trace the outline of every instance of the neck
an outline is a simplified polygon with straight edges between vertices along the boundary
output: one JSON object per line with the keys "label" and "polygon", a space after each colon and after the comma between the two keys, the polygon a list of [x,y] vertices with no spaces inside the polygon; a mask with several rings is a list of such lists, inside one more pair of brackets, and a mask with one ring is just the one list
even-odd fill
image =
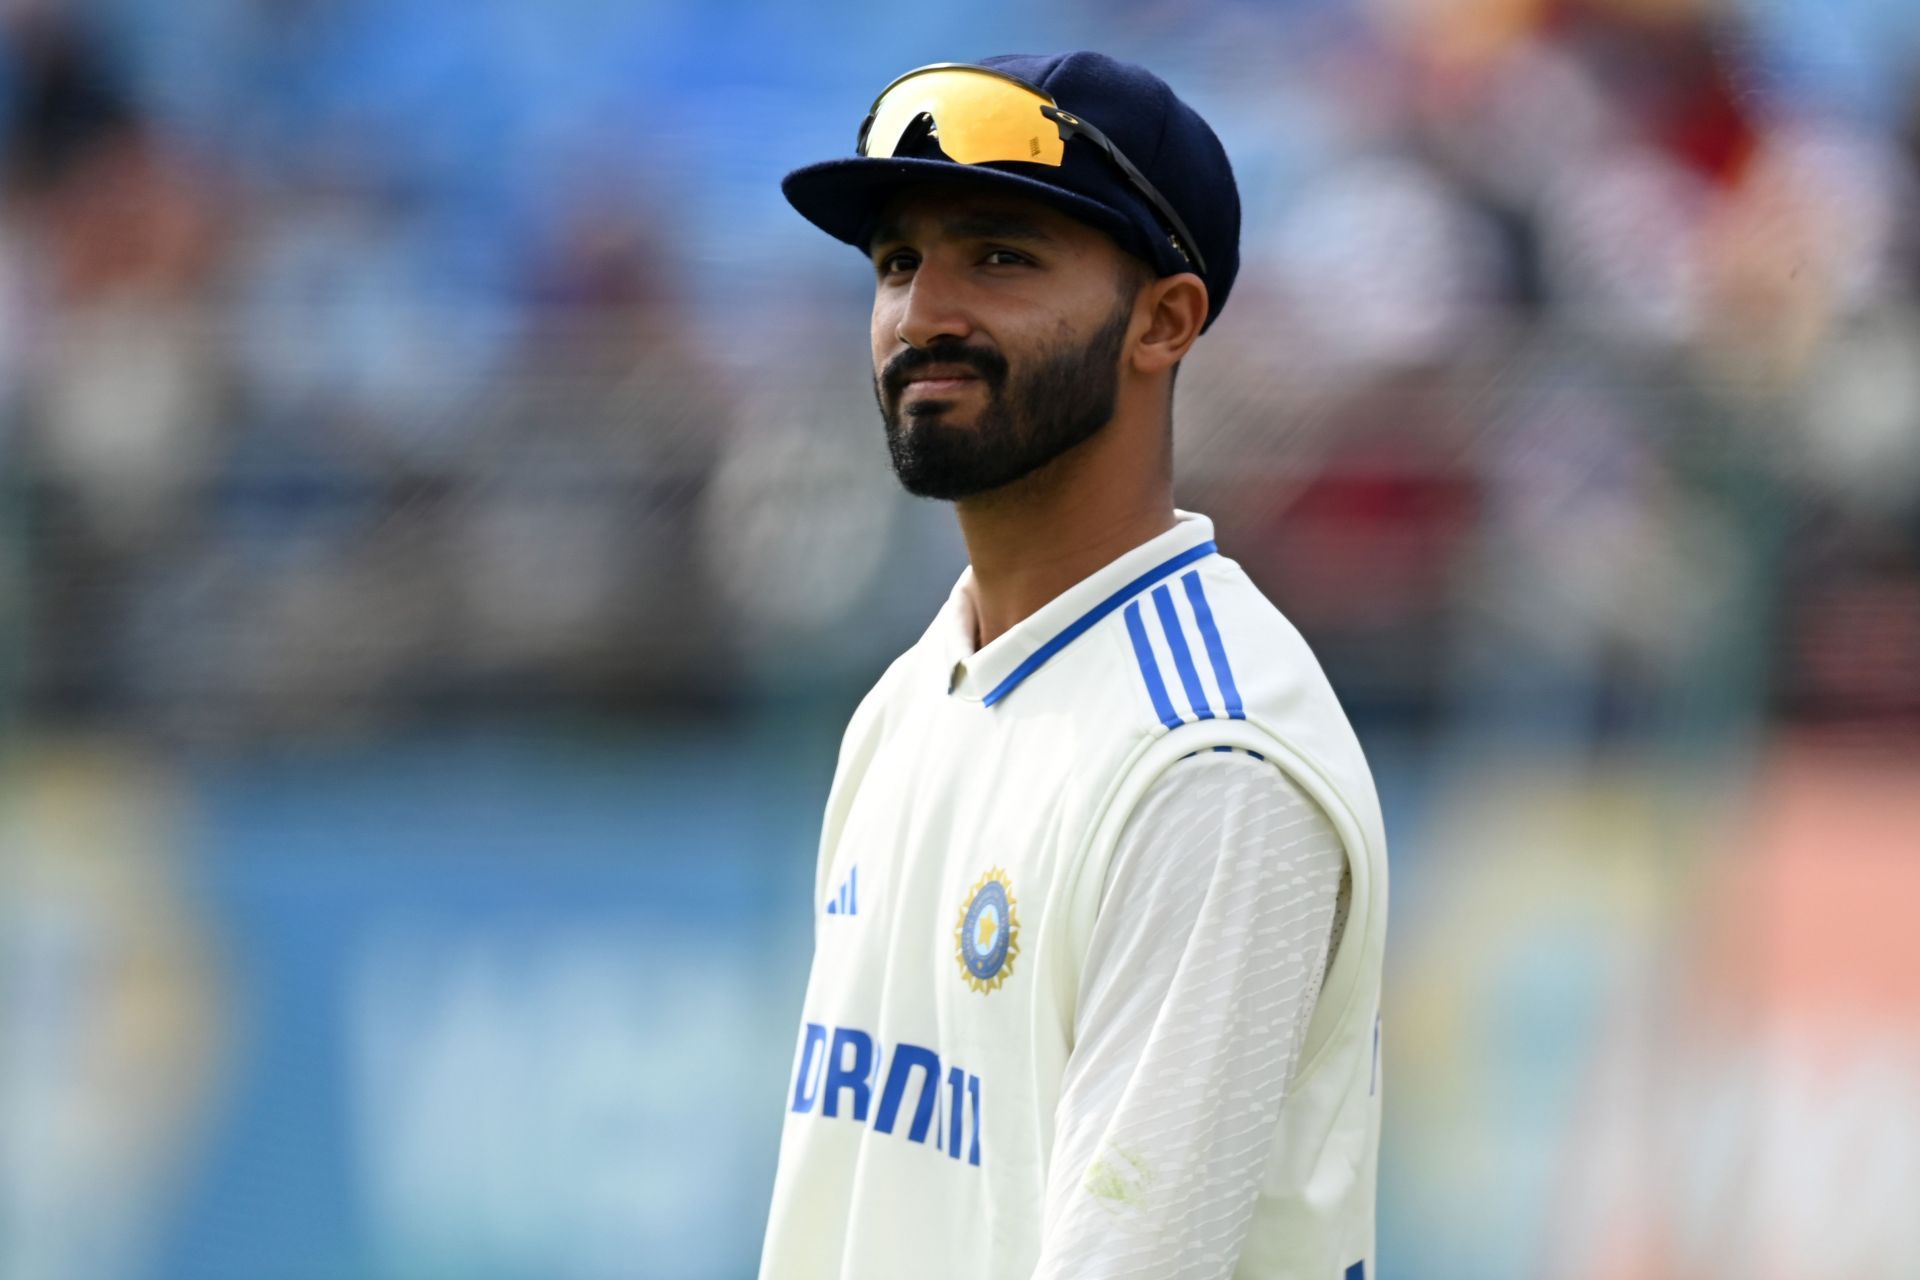
{"label": "neck", "polygon": [[986,645],[1074,585],[1122,555],[1175,526],[1169,450],[1164,423],[1129,426],[1117,418],[1097,435],[1040,469],[999,490],[958,501],[955,508],[972,567],[977,647]]}

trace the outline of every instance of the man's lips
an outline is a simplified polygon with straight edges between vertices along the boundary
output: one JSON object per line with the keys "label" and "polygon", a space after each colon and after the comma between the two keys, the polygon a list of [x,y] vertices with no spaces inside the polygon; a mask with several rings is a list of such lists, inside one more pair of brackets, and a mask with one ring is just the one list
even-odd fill
{"label": "man's lips", "polygon": [[907,383],[905,392],[909,394],[916,392],[937,393],[953,392],[979,381],[977,377],[969,376],[914,378]]}
{"label": "man's lips", "polygon": [[981,380],[978,375],[963,369],[941,369],[937,368],[919,371],[909,376],[902,390],[903,395],[917,392],[928,394],[952,393]]}

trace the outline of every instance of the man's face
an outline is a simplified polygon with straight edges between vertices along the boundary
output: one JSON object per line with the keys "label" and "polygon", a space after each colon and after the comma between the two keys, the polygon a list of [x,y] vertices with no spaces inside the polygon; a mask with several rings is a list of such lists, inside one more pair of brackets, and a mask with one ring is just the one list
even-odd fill
{"label": "man's face", "polygon": [[877,396],[895,472],[911,494],[950,500],[992,491],[1027,475],[1098,433],[1115,415],[1121,362],[1144,269],[1105,235],[1038,202],[1018,197],[923,189],[897,197],[880,220],[869,250],[877,273],[871,335]]}

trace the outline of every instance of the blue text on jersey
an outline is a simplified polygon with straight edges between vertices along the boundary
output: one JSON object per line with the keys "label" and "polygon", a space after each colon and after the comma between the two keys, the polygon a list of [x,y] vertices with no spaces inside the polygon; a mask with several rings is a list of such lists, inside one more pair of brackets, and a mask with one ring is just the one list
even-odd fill
{"label": "blue text on jersey", "polygon": [[[795,1114],[816,1114],[829,1120],[844,1117],[861,1124],[871,1123],[875,1133],[892,1134],[899,1128],[910,1090],[918,1083],[904,1132],[907,1141],[924,1144],[931,1133],[935,1149],[977,1168],[981,1163],[981,1078],[949,1064],[942,1080],[942,1061],[935,1050],[904,1042],[895,1045],[882,1073],[883,1046],[863,1030],[806,1022],[795,1070],[790,1109]],[[877,1107],[874,1096],[876,1082],[880,1085]]]}

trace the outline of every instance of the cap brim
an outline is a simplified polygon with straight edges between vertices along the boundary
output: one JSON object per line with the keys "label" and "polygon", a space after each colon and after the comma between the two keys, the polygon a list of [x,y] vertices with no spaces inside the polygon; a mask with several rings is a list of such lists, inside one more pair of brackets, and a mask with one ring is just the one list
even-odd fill
{"label": "cap brim", "polygon": [[1133,229],[1127,219],[1092,199],[1016,172],[985,165],[963,165],[940,159],[851,157],[813,164],[793,171],[782,180],[782,192],[800,214],[835,238],[865,251],[882,210],[894,195],[911,186],[934,184],[992,190],[1036,199],[1111,235],[1132,252]]}

